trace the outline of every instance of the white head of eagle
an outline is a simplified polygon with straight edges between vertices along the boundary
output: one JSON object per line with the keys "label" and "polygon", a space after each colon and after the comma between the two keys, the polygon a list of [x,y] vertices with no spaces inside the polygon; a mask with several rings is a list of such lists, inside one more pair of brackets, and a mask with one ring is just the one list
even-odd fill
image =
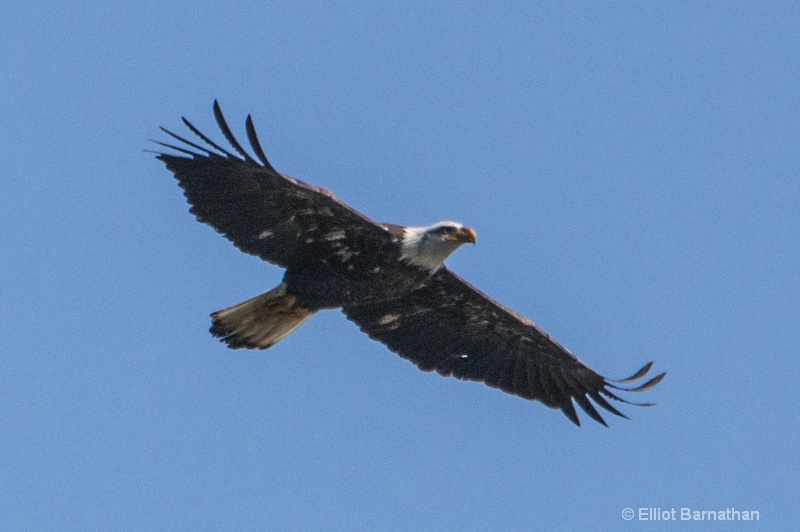
{"label": "white head of eagle", "polygon": [[474,230],[454,221],[441,221],[426,227],[407,227],[403,229],[401,258],[416,266],[434,273],[439,270],[448,256],[464,243],[476,244],[476,234]]}

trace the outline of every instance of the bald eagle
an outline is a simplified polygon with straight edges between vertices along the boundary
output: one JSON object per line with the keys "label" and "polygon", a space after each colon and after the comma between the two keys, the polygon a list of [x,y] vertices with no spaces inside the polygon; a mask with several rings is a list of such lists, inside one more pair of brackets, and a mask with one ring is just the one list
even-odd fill
{"label": "bald eagle", "polygon": [[423,370],[480,382],[529,400],[539,400],[548,407],[560,409],[575,425],[580,425],[574,403],[600,424],[607,425],[594,404],[618,416],[625,417],[607,399],[646,407],[650,403],[630,403],[612,391],[638,392],[650,389],[663,380],[664,372],[635,387],[631,383],[647,375],[652,361],[627,379],[612,381],[595,372],[530,321],[499,304],[450,271],[443,261],[462,244],[476,242],[476,231],[457,222],[443,221],[419,228],[377,223],[337,199],[330,191],[278,173],[269,162],[256,135],[251,116],[246,119],[246,133],[257,161],[235,139],[216,101],[213,108],[217,124],[236,155],[211,140],[183,117],[183,123],[205,146],[160,128],[180,144],[156,143],[177,153],[156,152],[158,157],[175,176],[198,220],[213,227],[242,251],[285,269],[283,280],[276,288],[249,300],[211,314],[211,333],[232,348],[267,349],[284,338],[320,310],[340,308],[362,331]]}

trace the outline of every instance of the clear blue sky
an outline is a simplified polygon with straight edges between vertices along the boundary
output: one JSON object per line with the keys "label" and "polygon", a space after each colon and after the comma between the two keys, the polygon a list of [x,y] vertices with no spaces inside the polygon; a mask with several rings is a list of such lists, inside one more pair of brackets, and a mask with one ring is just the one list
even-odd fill
{"label": "clear blue sky", "polygon": [[[789,530],[800,521],[798,387],[800,348],[800,5],[793,2],[535,3],[346,3],[130,3],[17,2],[4,6],[0,27],[0,266],[0,524],[7,530],[525,530],[628,529]],[[216,97],[240,135],[251,112],[268,155],[278,170],[325,187],[377,220],[414,225],[455,218],[477,229],[479,245],[461,249],[448,261],[451,268],[503,303],[530,317],[592,367],[610,377],[624,377],[649,359],[669,377],[641,399],[657,402],[656,408],[626,408],[630,421],[613,418],[608,429],[587,420],[577,429],[560,413],[480,385],[424,373],[365,336],[336,311],[324,312],[268,352],[231,352],[208,334],[209,313],[268,290],[279,282],[282,271],[244,254],[192,216],[172,176],[147,150],[160,125],[180,131],[183,114],[217,139],[210,106]],[[758,510],[760,523],[734,525],[624,521],[624,507]]]}

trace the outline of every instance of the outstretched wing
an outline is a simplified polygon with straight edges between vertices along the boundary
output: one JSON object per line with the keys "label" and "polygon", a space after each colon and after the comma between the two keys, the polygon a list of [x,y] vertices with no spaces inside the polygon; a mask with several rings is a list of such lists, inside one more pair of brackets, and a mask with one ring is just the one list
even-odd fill
{"label": "outstretched wing", "polygon": [[215,100],[214,114],[221,131],[237,154],[233,154],[212,141],[183,117],[183,122],[207,147],[188,140],[163,128],[164,132],[179,141],[179,145],[156,142],[181,154],[158,153],[157,157],[173,172],[192,207],[190,211],[198,220],[211,226],[235,244],[241,251],[258,256],[268,262],[285,267],[311,260],[321,260],[342,252],[343,248],[373,247],[391,241],[388,231],[342,202],[327,190],[278,173],[267,160],[256,134],[251,117],[247,116],[246,127],[249,142],[258,160],[253,159],[234,137]]}
{"label": "outstretched wing", "polygon": [[629,403],[610,390],[637,392],[651,389],[664,378],[664,372],[635,388],[625,388],[618,385],[641,379],[648,371],[653,363],[648,364],[628,379],[611,381],[598,374],[553,340],[531,321],[510,311],[443,267],[424,286],[405,297],[391,302],[365,306],[349,306],[342,309],[349,319],[358,324],[362,331],[427,372],[434,370],[445,376],[454,376],[460,379],[479,381],[527,399],[540,401],[549,407],[561,409],[576,425],[580,424],[573,402],[578,404],[590,417],[602,424],[607,425],[589,399],[611,413],[625,418],[606,398]]}

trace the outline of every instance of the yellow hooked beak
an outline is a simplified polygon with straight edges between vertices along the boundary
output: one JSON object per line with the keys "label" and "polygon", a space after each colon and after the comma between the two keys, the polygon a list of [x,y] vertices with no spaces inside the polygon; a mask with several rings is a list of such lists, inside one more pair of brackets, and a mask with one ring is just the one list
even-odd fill
{"label": "yellow hooked beak", "polygon": [[448,239],[454,241],[465,243],[470,243],[475,244],[477,239],[476,233],[472,228],[464,227],[456,233],[450,235]]}

